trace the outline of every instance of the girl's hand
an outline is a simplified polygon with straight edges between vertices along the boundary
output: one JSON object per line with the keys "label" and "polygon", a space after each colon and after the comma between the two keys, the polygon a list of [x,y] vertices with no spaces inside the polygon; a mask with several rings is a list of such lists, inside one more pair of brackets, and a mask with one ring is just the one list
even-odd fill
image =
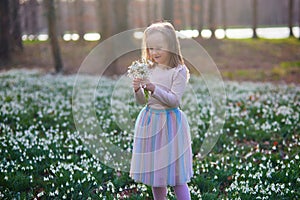
{"label": "girl's hand", "polygon": [[151,83],[149,79],[145,79],[141,81],[143,82],[141,83],[143,88],[146,90],[151,91],[149,92],[153,93],[155,89],[155,85]]}
{"label": "girl's hand", "polygon": [[136,79],[133,79],[133,83],[132,84],[135,92],[136,92],[140,89],[143,79],[138,78],[134,78]]}

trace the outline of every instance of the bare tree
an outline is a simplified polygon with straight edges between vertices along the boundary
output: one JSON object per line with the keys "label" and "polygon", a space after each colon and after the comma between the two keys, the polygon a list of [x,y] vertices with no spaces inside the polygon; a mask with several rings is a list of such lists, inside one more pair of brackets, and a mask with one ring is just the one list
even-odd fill
{"label": "bare tree", "polygon": [[[97,12],[100,26],[99,25],[100,29],[101,39],[102,41],[107,39],[113,35],[114,33],[114,29],[113,24],[115,24],[116,17],[114,12],[113,9],[114,2],[110,0],[98,0]],[[105,52],[104,54],[100,55],[98,55],[102,57],[101,59],[105,61],[104,63],[108,63],[113,55],[115,54],[114,46],[112,44],[111,40],[106,41],[109,42],[104,46],[106,47]],[[103,67],[107,67],[104,74],[109,75],[117,74],[116,73],[117,70],[115,66],[101,66]],[[95,70],[96,69],[91,69],[91,71]]]}
{"label": "bare tree", "polygon": [[38,31],[38,27],[37,16],[39,2],[38,4],[37,0],[26,0],[28,1],[24,1],[23,6],[24,10],[22,14],[22,16],[24,23],[24,32],[28,34],[36,35]]}
{"label": "bare tree", "polygon": [[222,6],[221,4],[222,8],[222,21],[223,27],[225,34],[225,39],[226,37],[227,22],[227,15],[226,4],[226,0],[222,0],[221,2]]}
{"label": "bare tree", "polygon": [[54,2],[56,3],[56,17],[59,22],[58,27],[58,33],[62,38],[66,29],[65,25],[64,18],[63,19],[64,13],[62,12],[68,12],[68,10],[64,8],[65,4],[65,2],[59,1]]}
{"label": "bare tree", "polygon": [[23,50],[22,33],[21,28],[20,15],[19,10],[20,12],[20,7],[19,0],[11,0],[10,3],[10,7],[11,15],[10,13],[11,29],[11,40],[13,51],[14,49],[15,48],[19,48],[17,49]]}
{"label": "bare tree", "polygon": [[7,63],[11,58],[10,46],[9,41],[9,34],[10,27],[9,20],[9,0],[1,0],[0,3],[0,45],[0,65],[3,65]]}
{"label": "bare tree", "polygon": [[123,1],[115,0],[98,0],[98,17],[101,19],[99,23],[101,23],[101,28],[102,38],[105,39],[113,35],[114,34],[124,31],[128,29],[128,8],[127,10],[128,2],[130,0],[121,0]]}
{"label": "bare tree", "polygon": [[75,10],[74,14],[75,14],[74,18],[76,21],[77,28],[76,26],[76,28],[78,32],[80,40],[83,40],[84,32],[85,34],[84,25],[84,12],[85,12],[84,8],[84,4],[82,0],[75,0],[74,4],[75,8],[74,10]]}
{"label": "bare tree", "polygon": [[185,29],[186,27],[186,18],[185,20],[186,16],[184,10],[184,2],[180,0],[176,2],[179,4],[177,4],[179,8],[180,12],[179,10],[180,27],[181,29]]}
{"label": "bare tree", "polygon": [[216,21],[215,16],[215,0],[210,0],[209,3],[209,26],[212,33],[211,38],[214,39],[215,37],[216,24],[215,19]]}
{"label": "bare tree", "polygon": [[293,30],[293,12],[294,0],[289,0],[288,13],[288,19],[289,33],[289,37],[294,37]]}
{"label": "bare tree", "polygon": [[67,16],[67,30],[71,32],[72,33],[74,33],[76,30],[76,26],[75,28],[76,24],[74,23],[76,23],[74,19],[74,11],[73,4],[74,6],[74,1],[70,1],[68,0],[65,2],[67,9],[66,8]]}
{"label": "bare tree", "polygon": [[204,20],[204,4],[203,0],[199,0],[197,1],[198,7],[198,21],[197,30],[198,28],[200,35],[199,33],[199,37],[201,37],[201,32],[203,28]]}
{"label": "bare tree", "polygon": [[158,20],[159,13],[158,10],[159,6],[158,3],[159,5],[158,0],[154,0],[154,19],[157,20]]}
{"label": "bare tree", "polygon": [[299,31],[299,35],[298,39],[300,40],[300,1],[298,1],[298,21]]}
{"label": "bare tree", "polygon": [[30,13],[28,21],[29,19],[30,23],[30,33],[35,35],[36,33],[37,35],[38,29],[38,23],[37,18],[38,20],[37,14],[38,8],[38,4],[37,0],[29,0],[29,9]]}
{"label": "bare tree", "polygon": [[99,31],[101,35],[101,39],[104,40],[113,35],[112,29],[113,19],[110,15],[112,12],[111,10],[112,6],[110,5],[111,1],[109,0],[98,0],[97,12],[99,22],[97,23],[101,24],[99,26]]}
{"label": "bare tree", "polygon": [[120,1],[118,0],[114,0],[113,12],[115,16],[115,21],[114,26],[115,24],[114,30],[114,34],[119,33],[128,29],[128,20],[127,22],[128,16],[128,8],[127,10],[128,2],[130,0],[124,0]]}
{"label": "bare tree", "polygon": [[20,20],[20,7],[19,0],[15,0],[7,1],[0,1],[0,65],[2,65],[8,63],[11,59],[11,55],[13,51],[18,50],[23,50],[22,34]]}
{"label": "bare tree", "polygon": [[146,19],[148,25],[152,20],[152,16],[151,18],[152,15],[151,14],[152,12],[150,0],[146,0],[146,13],[147,19],[146,17],[147,21]]}
{"label": "bare tree", "polygon": [[55,12],[55,7],[54,0],[45,0],[45,4],[47,13],[48,29],[48,35],[49,35],[52,52],[53,58],[54,59],[55,71],[57,73],[61,73],[63,70],[63,66],[60,49],[59,43],[57,35],[56,21]]}
{"label": "bare tree", "polygon": [[164,0],[163,11],[163,16],[164,20],[167,20],[173,23],[174,21],[174,0]]}
{"label": "bare tree", "polygon": [[195,27],[194,14],[195,16],[195,0],[190,0],[190,23],[191,29],[194,29]]}
{"label": "bare tree", "polygon": [[257,0],[254,0],[252,1],[253,5],[253,17],[252,15],[253,19],[253,25],[252,23],[253,34],[253,38],[256,39],[258,38],[256,28],[257,30],[257,20],[258,22],[257,17],[258,19],[257,13],[258,15],[257,10],[258,9],[257,6],[258,8]]}

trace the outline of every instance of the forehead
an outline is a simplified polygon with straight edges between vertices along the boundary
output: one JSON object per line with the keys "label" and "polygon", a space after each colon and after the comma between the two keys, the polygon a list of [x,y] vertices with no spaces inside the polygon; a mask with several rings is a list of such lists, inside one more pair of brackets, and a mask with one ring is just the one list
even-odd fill
{"label": "forehead", "polygon": [[146,39],[146,43],[147,47],[156,46],[167,47],[168,45],[167,41],[165,37],[162,33],[158,32],[154,32],[156,33],[152,33],[148,35]]}

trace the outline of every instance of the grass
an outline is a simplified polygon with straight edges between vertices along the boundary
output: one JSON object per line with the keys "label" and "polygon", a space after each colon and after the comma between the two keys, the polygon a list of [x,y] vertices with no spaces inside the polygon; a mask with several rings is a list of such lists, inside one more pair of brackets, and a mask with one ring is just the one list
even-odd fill
{"label": "grass", "polygon": [[[299,40],[294,38],[286,39],[246,39],[234,40],[230,39],[216,40],[196,39],[209,54],[216,64],[222,74],[225,80],[250,81],[263,81],[294,83],[299,83],[299,71],[286,68],[281,68],[282,63],[296,63],[300,61],[300,56],[299,52],[300,44]],[[13,57],[13,62],[5,69],[16,68],[32,68],[47,72],[53,72],[54,70],[51,53],[48,42],[40,42],[35,41],[24,43],[24,52],[17,52]],[[60,41],[65,74],[69,74],[76,73],[82,63],[86,57],[100,42],[79,42],[69,41],[71,42]],[[121,74],[125,72],[128,65],[140,55],[138,51],[130,54],[125,55],[111,65],[112,72]],[[200,55],[191,48],[189,54],[196,56]],[[185,40],[181,40],[182,47],[189,51],[188,47],[185,47]],[[247,76],[244,75],[248,70],[251,75]],[[260,72],[258,74],[254,73],[256,71]]]}
{"label": "grass", "polygon": [[256,39],[258,40],[250,39],[233,40],[229,39],[219,40],[198,40],[198,41],[210,55],[218,67],[222,75],[225,80],[249,81],[253,81],[266,82],[264,81],[274,82],[299,83],[298,77],[299,75],[299,71],[280,67],[281,63],[297,63],[300,59],[299,53],[300,41],[294,38],[290,38],[286,39]]}
{"label": "grass", "polygon": [[270,43],[273,44],[288,44],[299,45],[299,40],[296,38],[292,38],[276,39],[267,39],[263,38],[253,39],[248,38],[250,39],[239,39],[235,41],[238,41],[252,45],[257,44],[265,43],[266,44]]}
{"label": "grass", "polygon": [[265,81],[271,81],[269,80],[275,81],[279,81],[283,79],[284,79],[284,77],[296,76],[296,75],[300,74],[299,62],[295,61],[297,62],[283,62],[273,68],[269,70],[259,69],[237,69],[233,71],[229,71],[224,70],[222,73],[222,77],[226,79],[233,80],[243,80],[260,81],[264,80]]}
{"label": "grass", "polygon": [[[0,198],[9,199],[152,199],[151,188],[137,183],[130,179],[127,172],[110,167],[113,161],[105,164],[102,153],[108,152],[111,147],[121,150],[130,151],[132,147],[132,132],[133,124],[141,106],[134,103],[130,84],[127,80],[118,81],[104,78],[99,84],[96,77],[84,75],[78,77],[77,82],[83,93],[72,90],[76,76],[56,76],[19,70],[0,74],[0,161]],[[189,90],[184,94],[182,109],[186,114],[190,123],[193,142],[193,156],[194,176],[189,185],[192,199],[300,199],[300,140],[299,133],[300,109],[299,102],[300,88],[296,85],[227,81],[224,86],[227,94],[225,103],[226,111],[225,123],[220,133],[220,138],[209,155],[200,160],[200,150],[214,112],[211,108],[211,99],[205,84],[201,78],[192,76],[190,81],[193,91]],[[172,188],[168,188],[168,199],[175,199]],[[79,121],[85,127],[83,133],[74,122]],[[92,103],[96,115],[90,115],[89,103]],[[126,161],[126,157],[121,157],[117,153],[118,161]],[[82,118],[74,118],[74,112],[80,113]],[[120,162],[123,170],[127,168],[126,162]],[[74,101],[73,94],[82,101]],[[108,141],[109,146],[98,146]],[[88,98],[87,94],[95,94],[93,98]]]}
{"label": "grass", "polygon": [[259,81],[264,80],[266,79],[268,75],[266,71],[261,69],[242,69],[238,69],[234,71],[224,71],[222,74],[223,77],[227,79],[233,80],[239,77],[240,80],[244,80],[249,79],[250,76],[251,78],[251,80],[254,81]]}
{"label": "grass", "polygon": [[280,63],[280,67],[285,68],[300,68],[300,61],[295,61],[293,62],[284,62]]}

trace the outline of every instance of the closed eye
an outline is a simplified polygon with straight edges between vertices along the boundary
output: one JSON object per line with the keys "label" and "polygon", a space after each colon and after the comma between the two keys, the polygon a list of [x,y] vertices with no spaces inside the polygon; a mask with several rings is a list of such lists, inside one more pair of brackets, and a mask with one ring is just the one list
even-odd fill
{"label": "closed eye", "polygon": [[157,47],[159,48],[147,48],[150,50],[155,50],[159,51],[162,50],[162,47]]}

